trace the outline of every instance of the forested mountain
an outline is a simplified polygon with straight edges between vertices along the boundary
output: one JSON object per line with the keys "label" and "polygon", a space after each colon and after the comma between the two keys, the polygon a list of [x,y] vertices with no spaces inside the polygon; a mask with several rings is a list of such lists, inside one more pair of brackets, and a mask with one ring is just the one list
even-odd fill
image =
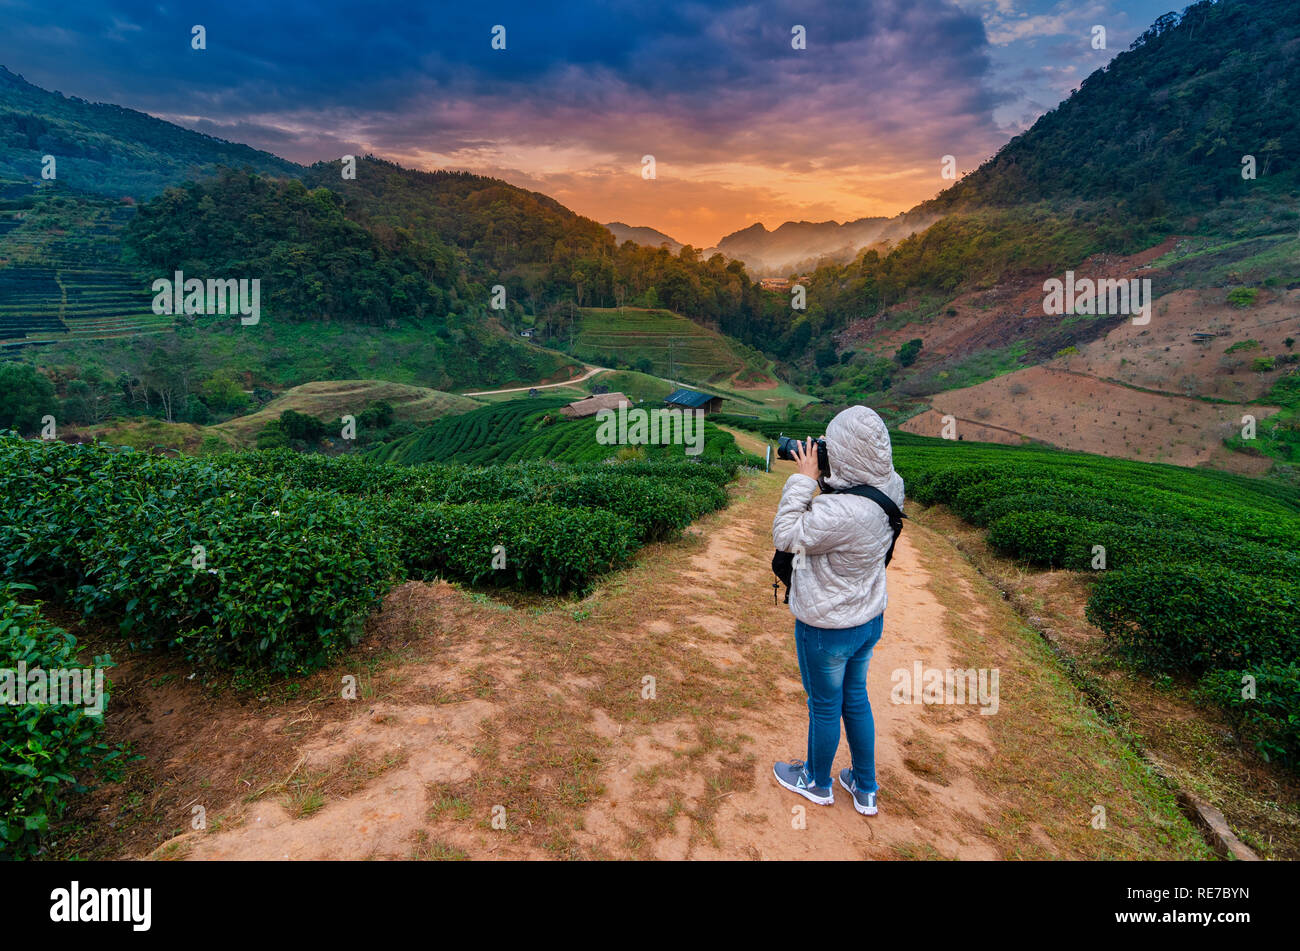
{"label": "forested mountain", "polygon": [[[1135,215],[1156,216],[1208,208],[1225,199],[1262,191],[1293,194],[1300,179],[1300,4],[1294,0],[1198,0],[1180,14],[1165,13],[1126,50],[1084,80],[1076,92],[968,176],[919,208],[943,212],[986,206],[1008,207],[1041,200],[1068,203],[1101,199],[1126,204]],[[1256,160],[1256,179],[1242,178],[1242,159],[1249,154]]]}
{"label": "forested mountain", "polygon": [[[808,311],[791,322],[768,319],[752,329],[746,341],[814,371],[812,351],[854,319],[873,316],[906,298],[944,300],[960,291],[987,288],[1006,278],[1064,270],[1097,253],[1134,253],[1176,233],[1220,234],[1239,239],[1294,230],[1300,171],[1300,4],[1293,0],[1201,0],[1183,13],[1163,15],[1131,48],[1085,79],[1078,90],[971,174],[910,213],[944,215],[923,232],[903,240],[885,254],[869,249],[850,264],[820,266],[808,283]],[[1243,156],[1254,156],[1256,178],[1243,177]]]}
{"label": "forested mountain", "polygon": [[243,167],[282,176],[303,174],[304,168],[272,154],[189,130],[135,110],[86,100],[41,89],[0,65],[0,180],[29,181],[41,179],[43,155],[55,156],[57,180],[77,190],[113,196],[151,197],[167,186],[213,174],[219,166]]}
{"label": "forested mountain", "polygon": [[[421,172],[368,156],[357,162],[356,178],[343,179],[341,162],[318,163],[299,181],[228,171],[215,178],[172,189],[142,207],[125,241],[131,260],[155,270],[186,261],[193,270],[266,277],[279,312],[293,319],[341,319],[368,323],[437,321],[451,311],[497,316],[512,324],[527,319],[551,330],[563,329],[576,307],[629,305],[663,306],[724,329],[740,326],[762,306],[761,293],[740,264],[716,255],[706,262],[689,249],[677,254],[627,243],[620,246],[601,224],[570,211],[551,198],[486,177],[459,172]],[[498,283],[508,290],[504,312],[489,311],[489,290]]]}
{"label": "forested mountain", "polygon": [[368,229],[343,215],[343,196],[322,186],[310,190],[298,179],[278,179],[226,169],[215,179],[171,189],[141,207],[125,233],[126,261],[164,276],[176,268],[194,274],[259,278],[264,289],[262,303],[271,314],[297,319],[343,320],[378,325],[399,321],[442,320],[465,295],[466,284],[455,254],[442,244],[402,228]]}

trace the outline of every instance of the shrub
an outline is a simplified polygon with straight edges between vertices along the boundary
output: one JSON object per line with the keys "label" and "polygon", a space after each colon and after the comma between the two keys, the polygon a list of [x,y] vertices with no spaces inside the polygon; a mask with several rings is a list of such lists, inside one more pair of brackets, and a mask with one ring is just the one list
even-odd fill
{"label": "shrub", "polygon": [[358,640],[365,617],[402,572],[391,533],[374,524],[361,502],[324,493],[285,489],[263,502],[234,492],[182,505],[170,504],[163,489],[114,514],[80,549],[88,580],[72,593],[72,601],[89,613],[107,613],[119,618],[121,630],[139,643],[183,649],[193,661],[223,667],[264,669],[275,675],[299,674],[321,666]]}
{"label": "shrub", "polygon": [[1200,674],[1213,668],[1234,669],[1252,665],[1286,662],[1300,655],[1300,586],[1274,579],[1258,579],[1209,565],[1177,566],[1148,565],[1104,574],[1094,588],[1086,609],[1087,618],[1124,654],[1144,670]]}
{"label": "shrub", "polygon": [[289,445],[289,438],[284,430],[280,420],[276,419],[268,422],[257,434],[255,444],[258,450],[268,450],[287,449]]}
{"label": "shrub", "polygon": [[[122,751],[101,741],[103,716],[88,713],[85,706],[7,702],[0,703],[0,858],[23,858],[37,854],[42,836],[66,810],[71,795],[87,791],[86,781],[114,778]],[[112,664],[107,658],[97,658],[92,666],[78,663],[75,638],[47,621],[36,606],[18,603],[18,591],[29,586],[5,585],[0,588],[0,656],[12,670],[22,662],[28,669],[106,668]],[[104,692],[111,686],[105,678]]]}
{"label": "shrub", "polygon": [[[139,643],[181,647],[193,660],[224,666],[256,665],[278,674],[299,672],[323,663],[352,641],[370,609],[401,571],[390,534],[374,523],[363,502],[342,496],[287,487],[278,482],[195,460],[170,460],[134,452],[111,452],[93,447],[0,439],[0,503],[9,517],[0,522],[0,570],[4,577],[39,584],[61,592],[88,614],[112,617]],[[202,567],[196,567],[195,545],[203,547]]]}
{"label": "shrub", "polygon": [[[135,643],[180,649],[201,663],[291,675],[323,664],[353,642],[373,605],[406,570],[551,592],[587,589],[598,574],[622,563],[641,542],[665,538],[727,501],[726,483],[739,470],[736,456],[714,462],[650,461],[572,466],[535,462],[478,469],[461,465],[395,466],[353,456],[333,458],[277,450],[177,459],[0,436],[0,577],[29,581],[59,592],[88,614],[113,619]],[[498,543],[507,546],[509,575],[491,568],[490,549]],[[443,553],[435,547],[444,536],[453,549]]]}
{"label": "shrub", "polygon": [[318,441],[327,434],[326,424],[312,416],[289,409],[283,411],[279,418],[280,426],[289,440],[313,443]]}
{"label": "shrub", "polygon": [[13,429],[26,433],[36,432],[44,415],[56,412],[58,405],[53,386],[46,377],[33,368],[21,363],[0,362],[0,430]]}
{"label": "shrub", "polygon": [[[427,578],[437,576],[460,578],[472,584],[488,584],[557,593],[586,590],[597,576],[622,565],[636,548],[636,530],[630,522],[608,512],[566,509],[551,505],[504,502],[491,504],[465,505],[428,504],[414,507],[401,503],[390,503],[386,518],[401,534],[401,548],[412,576]],[[502,546],[505,568],[493,567],[495,546]]]}
{"label": "shrub", "polygon": [[895,356],[900,366],[905,367],[910,367],[916,360],[923,345],[923,340],[919,338],[913,338],[908,341],[897,349]]}
{"label": "shrub", "polygon": [[639,537],[644,541],[658,541],[670,537],[700,516],[725,504],[726,495],[723,490],[713,487],[658,483],[651,479],[634,476],[611,476],[602,474],[586,476],[560,482],[543,492],[542,497],[560,506],[598,508],[620,515],[637,526]]}
{"label": "shrub", "polygon": [[1213,534],[1193,525],[1166,527],[1155,524],[1123,524],[1088,519],[1055,511],[1020,511],[1002,517],[991,525],[987,540],[997,551],[1047,567],[1083,570],[1091,567],[1093,545],[1105,547],[1107,570],[1145,564],[1208,563],[1252,574],[1286,579],[1300,577],[1300,554],[1229,536]]}
{"label": "shrub", "polygon": [[1246,308],[1254,304],[1258,294],[1258,290],[1254,288],[1239,287],[1234,289],[1227,294],[1227,302],[1232,306],[1239,308]]}
{"label": "shrub", "polygon": [[[1293,662],[1285,665],[1273,664],[1249,670],[1213,670],[1203,678],[1197,690],[1201,698],[1222,706],[1240,730],[1255,739],[1256,747],[1265,760],[1279,762],[1293,769],[1300,769],[1300,666]],[[1254,677],[1255,697],[1243,697],[1243,682],[1247,675]]]}

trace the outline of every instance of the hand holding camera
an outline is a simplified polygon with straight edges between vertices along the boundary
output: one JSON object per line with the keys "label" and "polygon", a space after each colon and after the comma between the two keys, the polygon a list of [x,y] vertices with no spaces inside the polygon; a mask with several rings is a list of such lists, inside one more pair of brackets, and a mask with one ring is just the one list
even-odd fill
{"label": "hand holding camera", "polygon": [[777,458],[795,461],[799,473],[814,479],[822,478],[830,474],[826,441],[824,437],[814,440],[811,436],[804,442],[783,435],[778,438]]}

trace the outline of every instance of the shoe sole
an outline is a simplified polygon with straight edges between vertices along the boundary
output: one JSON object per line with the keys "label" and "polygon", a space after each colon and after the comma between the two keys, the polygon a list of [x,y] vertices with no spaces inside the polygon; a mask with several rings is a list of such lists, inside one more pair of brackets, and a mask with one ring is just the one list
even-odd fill
{"label": "shoe sole", "polygon": [[868,807],[860,805],[850,786],[840,777],[839,781],[845,790],[849,792],[852,801],[855,809],[858,813],[869,816],[878,814],[878,807]]}
{"label": "shoe sole", "polygon": [[797,787],[785,781],[777,774],[774,769],[773,774],[779,784],[786,789],[799,795],[818,805],[833,805],[834,802],[833,795],[826,799],[815,798],[805,789]]}

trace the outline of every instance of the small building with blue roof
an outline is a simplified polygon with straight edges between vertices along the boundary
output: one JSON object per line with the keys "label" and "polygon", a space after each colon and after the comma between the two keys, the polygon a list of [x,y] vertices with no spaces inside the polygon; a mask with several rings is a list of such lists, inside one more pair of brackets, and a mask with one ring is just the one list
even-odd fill
{"label": "small building with blue roof", "polygon": [[706,414],[719,412],[724,398],[684,388],[680,388],[671,393],[665,400],[665,405],[671,408],[694,409],[702,409]]}

